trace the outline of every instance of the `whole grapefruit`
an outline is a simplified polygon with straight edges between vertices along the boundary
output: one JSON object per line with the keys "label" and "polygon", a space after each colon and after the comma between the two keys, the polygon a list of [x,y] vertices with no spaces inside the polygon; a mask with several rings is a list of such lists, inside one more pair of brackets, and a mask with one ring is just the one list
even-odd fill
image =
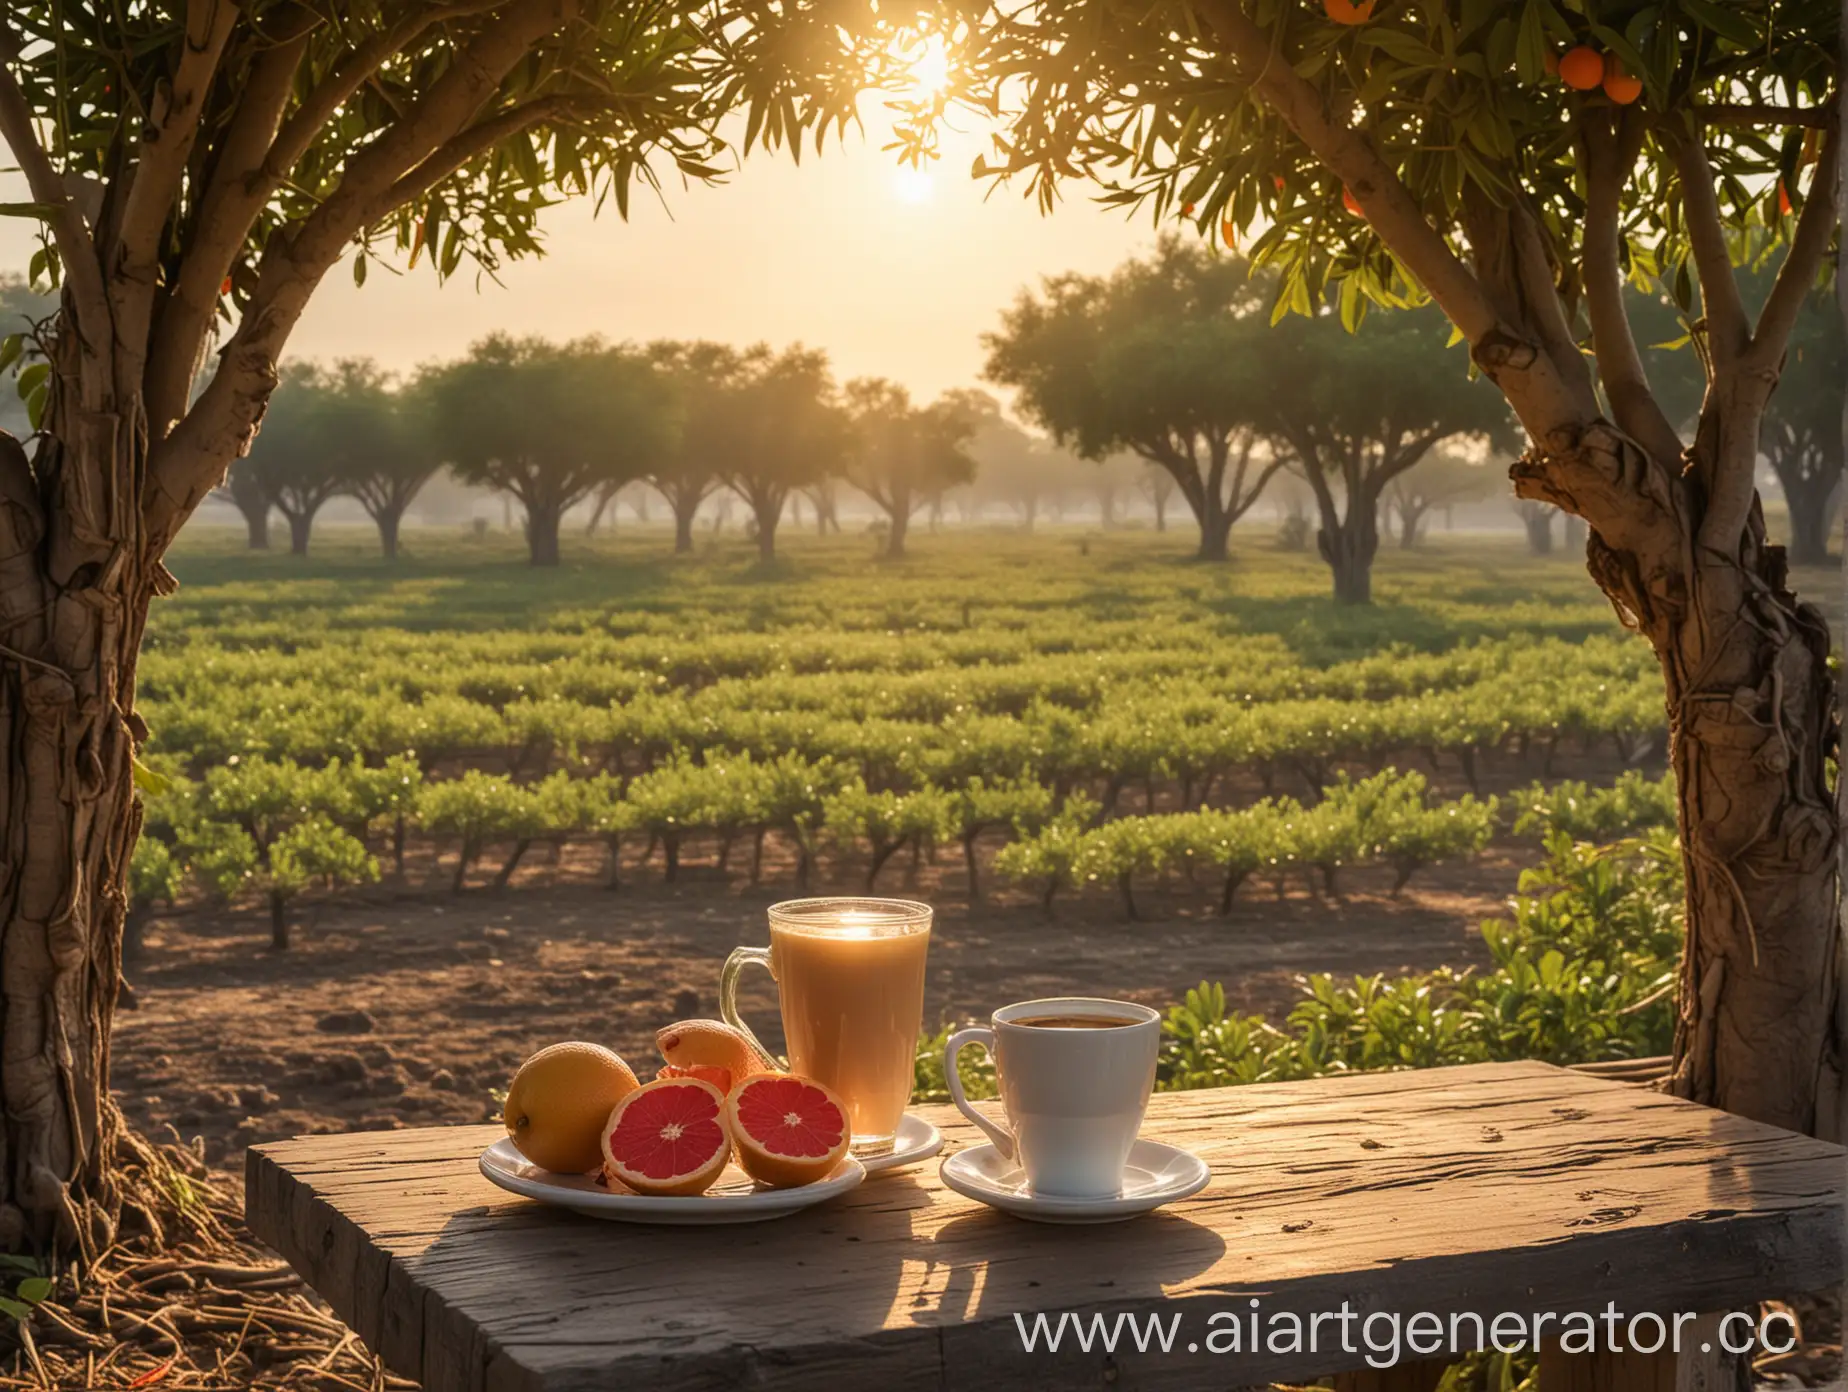
{"label": "whole grapefruit", "polygon": [[551,1045],[530,1057],[517,1072],[509,1088],[502,1116],[509,1134],[521,1154],[535,1165],[559,1173],[583,1173],[597,1169],[602,1159],[599,1138],[614,1106],[639,1087],[638,1079],[622,1058],[607,1048],[587,1042],[575,1041]]}

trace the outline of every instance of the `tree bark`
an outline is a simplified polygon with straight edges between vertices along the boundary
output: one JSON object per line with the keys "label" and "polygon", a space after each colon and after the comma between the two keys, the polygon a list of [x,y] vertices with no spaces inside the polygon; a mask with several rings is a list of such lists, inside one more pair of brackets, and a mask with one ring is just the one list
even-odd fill
{"label": "tree bark", "polygon": [[291,946],[291,936],[288,918],[288,899],[277,891],[271,891],[268,896],[271,933],[270,950],[279,952],[289,950]]}
{"label": "tree bark", "polygon": [[402,518],[402,509],[383,509],[376,513],[374,519],[379,533],[382,556],[388,562],[396,562],[399,554],[399,537]]}
{"label": "tree bark", "polygon": [[1342,604],[1366,605],[1371,603],[1371,566],[1378,551],[1378,535],[1373,507],[1350,502],[1347,518],[1325,515],[1317,536],[1318,552],[1331,569],[1335,599]]}
{"label": "tree bark", "polygon": [[242,509],[247,525],[247,550],[270,550],[269,521],[269,508],[266,502],[257,506]]}
{"label": "tree bark", "polygon": [[898,560],[904,557],[910,517],[909,507],[897,507],[890,511],[890,525],[888,529],[884,551],[885,558],[889,560]]}
{"label": "tree bark", "polygon": [[527,506],[526,532],[529,545],[529,564],[534,567],[557,567],[560,563],[560,534],[562,509],[554,504],[528,501]]}
{"label": "tree bark", "polygon": [[695,501],[690,507],[676,502],[673,508],[675,523],[675,553],[680,554],[690,553],[694,550],[693,533],[693,526],[699,503]]}
{"label": "tree bark", "polygon": [[313,513],[287,514],[290,536],[290,553],[299,557],[308,555],[313,519]]}
{"label": "tree bark", "polygon": [[1526,534],[1530,553],[1536,556],[1547,556],[1553,552],[1552,511],[1547,509],[1530,508],[1523,510],[1522,519]]}
{"label": "tree bark", "polygon": [[776,535],[782,510],[782,501],[780,497],[774,506],[766,505],[753,511],[757,534],[757,542],[760,563],[767,566],[773,564],[776,558],[775,551]]}
{"label": "tree bark", "polygon": [[1839,481],[1839,470],[1804,470],[1800,463],[1783,461],[1774,453],[1771,461],[1786,501],[1790,534],[1788,553],[1792,565],[1823,566],[1829,563],[1828,548],[1834,514],[1833,502]]}
{"label": "tree bark", "polygon": [[1426,509],[1419,507],[1402,504],[1397,509],[1399,522],[1398,543],[1401,549],[1407,550],[1416,549]]}

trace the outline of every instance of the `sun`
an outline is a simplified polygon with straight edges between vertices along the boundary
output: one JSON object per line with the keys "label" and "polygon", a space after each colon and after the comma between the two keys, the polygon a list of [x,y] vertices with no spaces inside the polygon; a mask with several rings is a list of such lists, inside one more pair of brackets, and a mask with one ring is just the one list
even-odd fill
{"label": "sun", "polygon": [[950,59],[943,37],[936,33],[920,39],[901,36],[893,41],[887,52],[904,73],[904,83],[896,89],[898,96],[912,100],[923,100],[941,96],[949,90],[952,80]]}

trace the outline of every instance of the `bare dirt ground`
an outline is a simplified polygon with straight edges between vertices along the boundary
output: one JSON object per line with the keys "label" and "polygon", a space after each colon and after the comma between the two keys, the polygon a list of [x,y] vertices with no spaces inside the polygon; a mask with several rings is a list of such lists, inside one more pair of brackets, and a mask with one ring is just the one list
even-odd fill
{"label": "bare dirt ground", "polygon": [[[309,1132],[480,1121],[494,1114],[490,1095],[528,1054],[549,1042],[580,1037],[610,1044],[646,1073],[656,1062],[653,1031],[686,1015],[715,1015],[718,968],[733,945],[767,942],[766,906],[796,893],[785,864],[767,864],[767,881],[753,888],[694,862],[669,886],[653,866],[634,872],[619,892],[601,888],[600,852],[570,850],[558,866],[536,853],[507,890],[446,891],[449,867],[429,857],[366,893],[298,905],[293,949],[268,951],[268,922],[260,912],[190,909],[151,924],[145,963],[129,971],[138,1006],[119,1015],[113,1077],[121,1102],[137,1126],[202,1139],[212,1167],[240,1175],[245,1145]],[[959,865],[889,866],[879,892],[921,896],[939,907],[930,960],[926,1024],[976,1018],[1013,999],[1090,992],[1166,1004],[1203,979],[1221,981],[1236,1008],[1282,1017],[1303,973],[1391,974],[1484,960],[1477,923],[1497,912],[1532,851],[1523,847],[1423,873],[1399,900],[1390,898],[1388,874],[1352,873],[1338,901],[1251,883],[1228,919],[1217,916],[1209,885],[1138,891],[1141,921],[1127,921],[1114,897],[1064,897],[1049,916],[1018,893],[969,909]],[[769,1043],[779,1038],[769,979],[750,975],[746,1010]]]}

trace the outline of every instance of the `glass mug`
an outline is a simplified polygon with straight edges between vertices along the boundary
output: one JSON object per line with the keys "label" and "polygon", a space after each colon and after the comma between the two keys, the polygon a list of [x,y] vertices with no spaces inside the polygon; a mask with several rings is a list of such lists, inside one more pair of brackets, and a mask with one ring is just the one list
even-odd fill
{"label": "glass mug", "polygon": [[724,963],[719,990],[721,1016],[772,1058],[737,1012],[738,977],[748,963],[767,965],[776,983],[791,1070],[817,1079],[839,1094],[849,1109],[853,1152],[873,1155],[890,1149],[912,1092],[917,1042],[922,1020],[924,976],[933,912],[928,905],[910,901],[867,898],[815,898],[778,903],[769,908],[770,947],[737,947]]}

